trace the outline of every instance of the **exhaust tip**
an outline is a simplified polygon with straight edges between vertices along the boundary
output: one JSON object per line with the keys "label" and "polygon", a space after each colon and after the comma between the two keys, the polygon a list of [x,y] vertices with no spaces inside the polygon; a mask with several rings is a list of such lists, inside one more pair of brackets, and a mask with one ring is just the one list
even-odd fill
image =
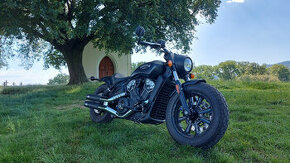
{"label": "exhaust tip", "polygon": [[93,101],[85,101],[84,106],[90,108],[94,108],[95,109],[99,107],[100,105],[101,104]]}

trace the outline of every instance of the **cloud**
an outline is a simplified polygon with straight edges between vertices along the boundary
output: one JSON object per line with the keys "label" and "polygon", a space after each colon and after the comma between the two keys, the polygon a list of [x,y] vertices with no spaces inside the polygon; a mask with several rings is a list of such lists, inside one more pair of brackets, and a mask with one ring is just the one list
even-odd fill
{"label": "cloud", "polygon": [[244,0],[230,0],[226,1],[226,3],[244,3],[246,1]]}

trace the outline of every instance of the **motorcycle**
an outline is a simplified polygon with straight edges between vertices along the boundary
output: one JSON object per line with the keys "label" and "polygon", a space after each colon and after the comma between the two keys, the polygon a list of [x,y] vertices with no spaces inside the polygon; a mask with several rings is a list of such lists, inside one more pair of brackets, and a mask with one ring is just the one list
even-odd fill
{"label": "motorcycle", "polygon": [[[204,80],[193,80],[194,75],[190,73],[193,68],[193,62],[189,57],[173,53],[165,48],[165,41],[159,41],[155,43],[143,41],[141,41],[141,37],[145,34],[144,28],[140,26],[136,28],[136,34],[139,38],[138,45],[148,46],[154,49],[159,50],[164,54],[164,58],[166,62],[158,61],[154,61],[146,63],[137,68],[130,76],[126,77],[121,74],[116,74],[98,79],[94,77],[89,78],[93,81],[97,80],[105,83],[97,88],[96,93],[87,95],[84,106],[90,108],[90,119],[96,123],[103,123],[110,122],[115,118],[127,119],[138,123],[149,124],[160,124],[165,122],[169,133],[175,141],[181,144],[207,149],[215,145],[223,136],[228,126],[229,114],[227,104],[224,97],[217,89],[210,85]],[[184,84],[180,80],[180,78],[184,80]]]}

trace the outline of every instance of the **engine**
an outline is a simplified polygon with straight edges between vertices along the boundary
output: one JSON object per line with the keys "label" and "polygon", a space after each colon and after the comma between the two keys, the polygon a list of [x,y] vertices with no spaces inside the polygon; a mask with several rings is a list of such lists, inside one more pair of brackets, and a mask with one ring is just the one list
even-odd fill
{"label": "engine", "polygon": [[150,94],[153,90],[155,86],[155,83],[151,80],[147,78],[148,79],[134,79],[130,81],[127,85],[127,91],[129,92],[130,96],[130,102],[131,100],[134,106],[143,102],[147,103],[146,102],[149,98]]}
{"label": "engine", "polygon": [[137,111],[143,111],[144,107],[148,102],[148,100],[150,96],[150,94],[153,90],[155,86],[155,83],[151,80],[147,78],[145,79],[134,79],[129,82],[126,86],[126,90],[128,94],[131,97],[124,97],[119,100],[116,108],[119,113],[121,114],[125,113],[130,109],[134,109]]}

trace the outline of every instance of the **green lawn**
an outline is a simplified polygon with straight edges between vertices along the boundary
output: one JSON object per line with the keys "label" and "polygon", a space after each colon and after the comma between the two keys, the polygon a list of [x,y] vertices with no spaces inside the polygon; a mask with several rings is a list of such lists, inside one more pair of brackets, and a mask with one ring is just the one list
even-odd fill
{"label": "green lawn", "polygon": [[90,120],[88,110],[82,106],[85,95],[94,91],[96,85],[88,84],[81,86],[62,86],[52,87],[46,86],[5,88],[0,95],[0,162],[95,162],[99,161],[106,162],[206,162],[231,162],[235,161],[258,162],[290,162],[290,83],[266,83],[256,82],[252,83],[230,82],[210,82],[223,92],[228,103],[230,112],[230,122],[228,130],[220,142],[210,150],[205,151],[188,146],[182,146],[173,141],[167,131],[165,124],[159,126],[136,124],[132,122],[118,119],[109,124],[95,124]]}

